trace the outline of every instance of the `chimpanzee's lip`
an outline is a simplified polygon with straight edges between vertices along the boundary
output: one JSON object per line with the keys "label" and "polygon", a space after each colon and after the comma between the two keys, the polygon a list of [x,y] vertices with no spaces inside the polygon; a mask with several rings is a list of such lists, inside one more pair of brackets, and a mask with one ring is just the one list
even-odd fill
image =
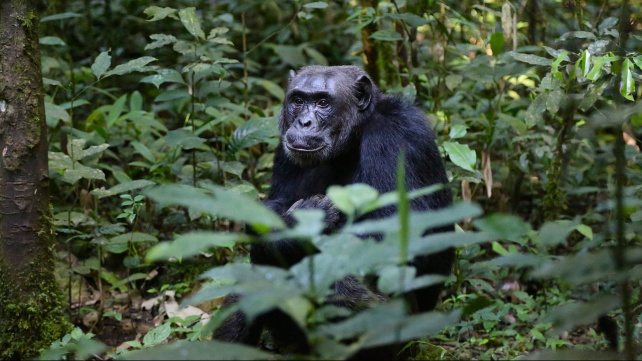
{"label": "chimpanzee's lip", "polygon": [[291,145],[288,143],[285,144],[289,150],[299,152],[306,153],[310,153],[317,152],[325,148],[327,146],[324,144],[319,147],[311,149],[307,148],[301,148],[295,147]]}

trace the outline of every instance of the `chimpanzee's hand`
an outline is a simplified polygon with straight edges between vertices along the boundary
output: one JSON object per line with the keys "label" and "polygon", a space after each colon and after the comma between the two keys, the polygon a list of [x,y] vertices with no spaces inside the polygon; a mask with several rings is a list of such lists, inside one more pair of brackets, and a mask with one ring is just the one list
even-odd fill
{"label": "chimpanzee's hand", "polygon": [[333,204],[331,200],[325,195],[318,194],[309,198],[299,200],[292,205],[287,211],[285,215],[286,221],[290,226],[293,222],[292,212],[296,209],[320,209],[325,211],[325,222],[326,226],[323,233],[328,233],[338,228],[342,222],[342,214]]}

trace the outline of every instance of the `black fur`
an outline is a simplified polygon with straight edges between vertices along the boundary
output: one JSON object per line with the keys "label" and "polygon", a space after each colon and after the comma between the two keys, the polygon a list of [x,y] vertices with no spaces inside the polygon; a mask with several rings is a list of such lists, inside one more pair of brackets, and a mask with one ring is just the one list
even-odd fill
{"label": "black fur", "polygon": [[[345,220],[324,195],[329,186],[362,183],[370,184],[381,193],[396,190],[396,170],[399,151],[405,149],[406,188],[412,190],[447,181],[446,173],[434,139],[434,134],[420,110],[400,97],[381,94],[364,71],[354,66],[327,67],[310,66],[304,68],[290,79],[290,84],[279,120],[282,139],[276,150],[271,190],[265,204],[280,215],[291,225],[291,211],[297,208],[317,208],[326,210],[327,232],[340,227]],[[315,250],[297,241],[284,240],[277,242],[254,244],[250,252],[252,263],[257,264],[290,267]],[[339,305],[355,308],[365,300],[384,298],[368,290],[350,277],[334,286],[342,301],[336,301]],[[416,258],[413,262],[419,275],[433,273],[446,275],[450,273],[454,251],[449,250],[439,254]],[[290,337],[275,336],[287,342],[306,343],[304,335],[282,326],[286,318],[276,311],[253,323],[272,329],[273,333],[290,332]],[[434,286],[412,292],[408,297],[413,312],[423,312],[435,307],[441,287]],[[412,201],[411,205],[414,210],[440,209],[451,204],[452,198],[450,190],[446,189]],[[237,340],[242,336],[225,334],[238,331],[238,325],[225,325],[217,334],[220,339]],[[383,218],[396,212],[394,207],[388,207],[366,214],[363,219]],[[306,344],[295,347],[296,352],[309,350]],[[446,227],[435,231],[453,230]],[[257,341],[245,339],[249,344]]]}

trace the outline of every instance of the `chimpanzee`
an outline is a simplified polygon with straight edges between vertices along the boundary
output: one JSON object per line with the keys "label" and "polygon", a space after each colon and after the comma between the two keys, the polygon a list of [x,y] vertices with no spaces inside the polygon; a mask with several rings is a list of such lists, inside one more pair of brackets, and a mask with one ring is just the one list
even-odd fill
{"label": "chimpanzee", "polygon": [[[405,151],[406,188],[412,190],[447,181],[446,173],[432,131],[420,110],[400,97],[381,94],[366,72],[356,66],[306,66],[296,74],[292,71],[287,92],[279,118],[281,141],[276,149],[271,189],[265,204],[292,225],[291,211],[300,208],[318,208],[326,211],[326,232],[341,226],[345,219],[325,195],[328,186],[361,183],[369,184],[381,193],[396,190],[396,168],[400,149]],[[218,339],[256,344],[263,326],[270,331],[276,343],[294,345],[291,351],[305,353],[309,348],[305,334],[281,311],[273,311],[258,317],[248,328],[242,314],[237,313],[229,318],[214,336]],[[299,241],[282,240],[275,242],[264,242],[251,245],[250,256],[253,264],[291,267],[310,253]],[[340,306],[352,307],[359,301],[380,298],[379,294],[371,292],[353,277],[349,277],[335,285],[335,292],[343,301]],[[448,250],[438,254],[414,258],[412,264],[417,268],[417,275],[432,274],[449,275],[453,260],[453,250]],[[434,308],[442,286],[433,286],[414,291],[407,296],[413,312],[423,312]],[[452,197],[450,189],[445,188],[435,193],[413,200],[410,206],[416,210],[440,209],[451,204]],[[382,218],[393,214],[396,210],[391,206],[366,214],[362,219]],[[431,232],[452,230],[451,226]]]}

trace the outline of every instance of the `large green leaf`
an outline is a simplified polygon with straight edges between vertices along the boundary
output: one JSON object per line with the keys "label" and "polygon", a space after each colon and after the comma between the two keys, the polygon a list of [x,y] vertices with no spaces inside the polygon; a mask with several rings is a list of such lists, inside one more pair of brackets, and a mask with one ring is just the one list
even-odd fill
{"label": "large green leaf", "polygon": [[173,8],[167,7],[150,6],[144,10],[145,14],[152,17],[151,19],[148,19],[148,21],[156,21],[161,20],[169,16],[170,17],[175,19],[177,18],[175,14],[177,10]]}
{"label": "large green leaf", "polygon": [[205,186],[207,190],[192,187],[187,185],[170,184],[157,187],[146,192],[147,196],[164,206],[169,205],[179,205],[187,207],[193,211],[211,214],[226,218],[241,221],[253,225],[258,230],[267,231],[266,227],[272,229],[280,229],[285,227],[283,220],[277,215],[260,203],[244,195],[235,193],[219,186],[211,185]]}
{"label": "large green leaf", "polygon": [[155,58],[148,56],[144,56],[139,58],[131,60],[127,63],[116,66],[113,70],[108,71],[104,76],[105,77],[116,75],[121,75],[133,72],[143,72],[152,70],[152,68],[147,66],[150,63],[156,60]]}
{"label": "large green leaf", "polygon": [[244,149],[260,143],[265,142],[270,139],[278,137],[279,133],[276,117],[265,117],[261,118],[251,118],[235,130],[230,140],[230,151],[235,152],[241,149]]}
{"label": "large green leaf", "polygon": [[191,342],[184,340],[171,343],[134,351],[125,356],[125,360],[269,360],[276,359],[276,355],[262,351],[256,348],[238,343],[227,343],[214,340],[195,342]]}
{"label": "large green leaf", "polygon": [[179,10],[179,17],[185,28],[194,36],[201,39],[205,39],[205,35],[201,27],[200,21],[198,18],[194,7],[184,8]]}
{"label": "large green leaf", "polygon": [[605,295],[589,302],[584,302],[578,301],[558,306],[552,309],[542,320],[542,322],[553,322],[553,328],[550,332],[555,335],[559,335],[564,331],[572,331],[581,326],[592,324],[600,316],[607,313],[620,306],[621,298],[616,295]]}
{"label": "large green leaf", "polygon": [[104,51],[99,54],[96,58],[94,62],[91,67],[92,71],[96,77],[96,78],[100,79],[105,73],[109,68],[111,64],[111,56],[109,55],[109,51]]}
{"label": "large green leaf", "polygon": [[635,90],[635,82],[633,78],[632,71],[633,65],[631,61],[627,57],[624,61],[622,65],[620,83],[620,94],[625,98],[631,101],[634,101],[632,94]]}
{"label": "large green leaf", "polygon": [[216,247],[225,247],[231,249],[237,243],[242,242],[244,243],[249,241],[250,237],[241,233],[196,232],[177,236],[174,241],[168,242],[163,242],[158,244],[148,251],[146,256],[149,261],[153,261],[172,258],[183,259],[194,256]]}
{"label": "large green leaf", "polygon": [[389,30],[378,30],[370,35],[370,38],[382,41],[399,41],[403,39],[401,35],[397,32]]}
{"label": "large green leaf", "polygon": [[48,127],[54,127],[58,125],[58,121],[61,120],[65,123],[71,123],[71,118],[68,112],[63,108],[58,105],[45,101],[45,106],[46,120]]}
{"label": "large green leaf", "polygon": [[530,54],[517,53],[517,52],[512,51],[508,53],[515,59],[519,61],[534,65],[551,66],[553,62],[552,60],[538,56]]}
{"label": "large green leaf", "polygon": [[456,142],[444,142],[443,146],[451,161],[456,165],[464,169],[474,172],[474,169],[476,161],[476,154],[474,150],[470,149],[467,144],[463,144]]}
{"label": "large green leaf", "polygon": [[133,190],[142,188],[150,186],[156,184],[155,182],[149,180],[139,179],[141,180],[128,181],[114,186],[107,190],[105,187],[100,187],[102,188],[92,190],[90,193],[91,194],[98,197],[98,198],[102,198],[126,192]]}

